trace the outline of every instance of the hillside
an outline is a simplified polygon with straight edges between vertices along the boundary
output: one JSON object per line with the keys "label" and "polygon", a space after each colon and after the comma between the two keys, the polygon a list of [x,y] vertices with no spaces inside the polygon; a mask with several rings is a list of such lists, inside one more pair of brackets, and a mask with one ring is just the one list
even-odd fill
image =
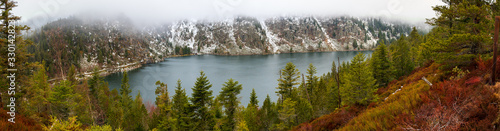
{"label": "hillside", "polygon": [[353,44],[355,40],[359,45],[359,49],[370,49],[374,48],[379,36],[386,40],[391,40],[399,38],[402,34],[407,36],[411,29],[411,25],[388,23],[384,22],[378,19],[363,19],[344,17],[325,18],[307,17],[278,17],[266,19],[260,19],[249,17],[239,17],[218,22],[198,21],[182,21],[159,27],[152,27],[144,29],[152,37],[154,42],[160,45],[166,45],[167,52],[173,52],[173,46],[186,46],[192,49],[193,53],[208,54],[233,55],[268,54],[280,53],[301,52],[328,51],[354,50]]}
{"label": "hillside", "polygon": [[[388,87],[378,89],[377,93],[383,100],[371,104],[367,107],[355,105],[349,106],[345,106],[329,114],[301,124],[293,129],[296,130],[332,130],[336,129],[343,130],[457,130],[461,129],[470,130],[495,130],[498,123],[498,111],[496,104],[499,99],[498,94],[500,90],[500,82],[493,86],[488,85],[491,70],[489,70],[492,65],[492,60],[486,61],[479,60],[467,68],[467,71],[457,70],[452,73],[446,73],[439,69],[441,65],[433,63],[421,68],[417,69],[411,74],[391,82]],[[432,86],[428,84],[421,78],[425,78],[429,80]],[[500,62],[497,62],[497,69],[499,66]],[[496,74],[500,74],[497,70]]]}
{"label": "hillside", "polygon": [[249,17],[240,17],[219,21],[205,21],[185,20],[159,26],[149,26],[139,29],[126,17],[120,16],[105,18],[83,18],[75,16],[51,22],[31,33],[29,37],[35,44],[27,50],[34,54],[33,61],[44,62],[52,76],[64,76],[71,65],[75,65],[82,74],[89,76],[91,71],[96,67],[104,73],[112,73],[136,68],[145,63],[152,63],[163,61],[163,58],[182,55],[197,54],[236,55],[250,55],[284,53],[354,50],[356,49],[367,50],[373,49],[376,45],[378,40],[393,41],[404,35],[408,35],[411,30],[410,25],[383,22],[379,19],[368,18],[364,19],[345,17],[320,18],[312,17],[278,17],[266,19],[260,19]]}

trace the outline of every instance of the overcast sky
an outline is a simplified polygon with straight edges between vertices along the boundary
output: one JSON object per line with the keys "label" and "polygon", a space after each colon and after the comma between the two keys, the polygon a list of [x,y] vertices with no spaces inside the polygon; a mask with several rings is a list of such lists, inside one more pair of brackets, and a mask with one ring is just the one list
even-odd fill
{"label": "overcast sky", "polygon": [[[262,18],[287,15],[300,15],[331,16],[348,15],[358,17],[375,17],[382,16],[394,20],[406,22],[413,24],[421,24],[425,22],[425,18],[431,18],[436,16],[435,12],[432,10],[432,6],[443,4],[440,0],[18,0],[18,7],[14,9],[15,15],[22,16],[23,21],[28,23],[38,23],[65,17],[81,13],[89,12],[93,15],[112,14],[124,14],[136,22],[156,23],[163,22],[168,22],[185,19],[208,20],[216,20],[236,16],[250,16]],[[33,22],[27,22],[31,19]]]}

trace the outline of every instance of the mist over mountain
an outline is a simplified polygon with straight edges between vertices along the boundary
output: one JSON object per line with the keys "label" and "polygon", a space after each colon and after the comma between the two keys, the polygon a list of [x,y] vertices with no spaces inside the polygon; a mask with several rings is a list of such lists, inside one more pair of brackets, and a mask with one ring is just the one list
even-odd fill
{"label": "mist over mountain", "polygon": [[[123,15],[112,17],[88,18],[89,16],[82,15],[61,19],[47,24],[29,34],[31,39],[39,46],[33,49],[36,58],[48,58],[41,56],[48,55],[59,59],[58,55],[62,55],[63,61],[69,61],[60,66],[67,69],[72,63],[87,72],[96,67],[103,68],[111,68],[133,63],[161,62],[163,58],[174,55],[201,54],[230,55],[251,55],[285,53],[304,52],[339,51],[348,50],[370,50],[376,47],[378,40],[393,41],[404,35],[408,35],[413,25],[387,22],[377,18],[368,18],[364,19],[345,16],[341,17],[288,16],[263,19],[252,17],[239,17],[217,21],[202,20],[183,20],[165,24],[151,25],[140,27],[136,26],[131,19]],[[56,64],[55,59],[47,60],[47,65]],[[64,53],[56,52],[61,50],[49,51],[54,49],[60,46]],[[61,41],[57,43],[49,42],[56,40]]]}
{"label": "mist over mountain", "polygon": [[158,24],[169,23],[186,19],[218,21],[239,16],[245,16],[266,19],[279,16],[308,16],[327,17],[350,16],[364,18],[383,18],[387,21],[398,21],[418,25],[424,25],[425,19],[435,17],[432,6],[445,4],[438,0],[405,1],[397,0],[380,0],[376,1],[366,0],[336,1],[338,0],[311,0],[307,1],[299,0],[254,0],[250,1],[240,0],[210,0],[206,1],[196,0],[185,0],[181,1],[169,0],[148,0],[139,2],[130,0],[92,0],[80,1],[58,0],[18,0],[19,6],[13,10],[14,13],[23,17],[23,22],[32,27],[38,27],[61,18],[65,18],[79,14],[88,14],[94,17],[105,17],[111,14],[123,14],[130,18],[135,23],[142,24]]}

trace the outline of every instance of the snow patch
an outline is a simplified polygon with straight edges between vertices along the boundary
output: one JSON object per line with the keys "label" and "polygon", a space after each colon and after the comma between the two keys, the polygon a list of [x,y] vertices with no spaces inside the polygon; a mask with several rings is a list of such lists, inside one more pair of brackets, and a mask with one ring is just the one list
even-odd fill
{"label": "snow patch", "polygon": [[273,52],[271,53],[276,53],[278,49],[277,44],[276,46],[276,41],[280,41],[279,40],[275,34],[274,34],[270,31],[269,30],[264,21],[265,20],[259,20],[260,23],[262,27],[266,33],[266,36],[268,41],[271,45],[272,46],[272,50]]}

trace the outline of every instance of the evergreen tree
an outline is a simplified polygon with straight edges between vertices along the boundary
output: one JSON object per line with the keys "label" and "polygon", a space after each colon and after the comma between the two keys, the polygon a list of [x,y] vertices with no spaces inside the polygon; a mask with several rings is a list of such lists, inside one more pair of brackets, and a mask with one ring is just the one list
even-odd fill
{"label": "evergreen tree", "polygon": [[392,44],[390,48],[392,49],[391,51],[391,55],[392,61],[394,65],[392,66],[395,68],[396,72],[395,71],[396,78],[398,78],[402,76],[407,75],[413,71],[414,67],[414,63],[411,59],[410,52],[410,47],[408,42],[406,39],[406,37],[402,36],[400,39],[395,42],[395,44]]}
{"label": "evergreen tree", "polygon": [[331,71],[329,73],[331,78],[335,78],[338,72],[337,71],[337,67],[335,63],[335,59],[332,63]]}
{"label": "evergreen tree", "polygon": [[408,39],[408,40],[410,44],[410,52],[409,52],[411,59],[415,65],[421,65],[421,61],[419,60],[418,59],[419,55],[418,55],[420,44],[421,46],[422,40],[422,36],[419,34],[417,29],[415,28],[417,27],[413,27]]}
{"label": "evergreen tree", "polygon": [[170,101],[169,93],[168,92],[168,85],[162,82],[158,81],[154,84],[158,86],[157,87],[155,91],[156,96],[157,95],[155,103],[157,106],[159,110],[159,112],[158,114],[160,118],[158,119],[160,119],[158,127],[159,130],[175,130],[176,128],[173,123],[174,123],[174,119],[173,121],[171,114],[172,105]]}
{"label": "evergreen tree", "polygon": [[118,90],[114,89],[111,92],[109,97],[111,102],[110,105],[110,107],[107,115],[108,117],[107,122],[114,128],[120,128],[123,122],[124,109],[122,108],[122,104],[120,103],[121,99],[120,94],[119,96]]}
{"label": "evergreen tree", "polygon": [[373,51],[372,56],[370,60],[370,66],[373,73],[373,78],[377,79],[376,80],[377,87],[384,87],[389,83],[391,75],[391,67],[390,62],[388,57],[388,53],[387,49],[385,45],[382,40],[381,45],[378,45],[374,52]]}
{"label": "evergreen tree", "polygon": [[308,68],[307,71],[306,82],[307,80],[306,84],[307,92],[306,94],[310,94],[308,95],[313,96],[312,91],[313,93],[313,89],[316,85],[317,81],[318,78],[314,75],[317,73],[316,68],[312,63],[310,63]]}
{"label": "evergreen tree", "polygon": [[127,72],[123,72],[123,76],[121,85],[120,92],[122,98],[121,103],[126,106],[128,106],[129,103],[130,105],[131,96],[129,95],[131,92],[130,86],[128,82],[129,82],[128,74]]}
{"label": "evergreen tree", "polygon": [[128,82],[129,81],[127,72],[124,72],[120,91],[121,97],[120,101],[121,107],[123,114],[121,119],[123,120],[121,127],[123,127],[124,130],[134,130],[137,125],[137,121],[135,121],[134,112],[132,111],[133,105],[133,101],[130,95],[129,95],[131,92],[130,86]]}
{"label": "evergreen tree", "polygon": [[247,125],[249,130],[258,130],[260,127],[260,121],[258,115],[258,102],[256,94],[254,89],[253,88],[251,94],[250,99],[250,103],[249,103],[244,111],[244,121],[245,121]]}
{"label": "evergreen tree", "polygon": [[182,89],[181,82],[180,78],[177,82],[176,91],[175,89],[175,94],[173,97],[172,112],[173,110],[176,120],[176,126],[178,130],[185,131],[191,129],[189,118],[190,114],[189,106],[188,97],[186,94],[185,89]]}
{"label": "evergreen tree", "polygon": [[[327,111],[331,112],[335,110],[335,109],[339,107],[340,103],[340,97],[341,99],[339,87],[340,85],[336,79],[337,78],[330,78],[330,80],[326,81],[326,86],[327,90],[326,94],[327,92],[326,99],[328,104],[325,105],[327,105],[326,107],[328,108]],[[335,77],[337,77],[336,75]]]}
{"label": "evergreen tree", "polygon": [[277,117],[277,112],[275,106],[271,101],[269,96],[268,94],[265,100],[264,99],[263,105],[260,111],[262,112],[261,115],[263,125],[262,126],[264,130],[268,130],[272,128],[272,126],[275,122]]}
{"label": "evergreen tree", "polygon": [[210,125],[214,128],[211,130],[219,130],[224,128],[225,120],[226,120],[224,117],[224,113],[222,109],[223,108],[223,104],[221,99],[223,99],[220,97],[216,97],[215,99],[211,101],[209,111],[209,113],[213,115],[213,120],[211,121],[209,121],[208,125]]}
{"label": "evergreen tree", "polygon": [[200,73],[200,77],[198,77],[194,87],[192,88],[193,92],[192,94],[191,103],[193,104],[192,109],[194,114],[193,118],[193,122],[197,124],[194,126],[200,130],[210,130],[214,126],[209,124],[213,122],[214,119],[213,116],[214,115],[209,112],[209,105],[213,98],[212,94],[212,90],[209,90],[212,86],[202,70]]}
{"label": "evergreen tree", "polygon": [[252,91],[250,95],[250,103],[249,104],[253,106],[258,107],[258,104],[259,100],[258,102],[256,94],[255,89],[252,89]]}
{"label": "evergreen tree", "polygon": [[[21,20],[21,17],[13,15],[12,10],[13,9],[18,6],[16,1],[12,0],[1,0],[0,5],[2,7],[1,12],[0,21],[4,25],[0,29],[0,72],[0,77],[4,79],[0,79],[0,92],[2,92],[0,95],[0,108],[4,108],[3,107],[8,104],[3,102],[9,101],[10,97],[8,93],[4,92],[8,92],[10,83],[9,79],[5,79],[12,73],[16,73],[15,82],[15,89],[16,94],[14,96],[17,101],[22,99],[19,97],[23,97],[28,89],[22,87],[27,87],[32,83],[29,81],[32,74],[30,70],[34,70],[33,67],[41,66],[36,62],[34,63],[28,60],[32,55],[28,53],[27,48],[33,44],[32,42],[23,38],[23,37],[30,28],[25,25],[19,25],[19,20]],[[15,49],[14,53],[8,51],[11,46],[15,44]],[[19,71],[14,72],[10,72],[6,69],[11,69],[15,68]],[[15,57],[14,61],[9,58]],[[15,105],[18,106],[23,106],[21,105]]]}
{"label": "evergreen tree", "polygon": [[330,100],[332,96],[331,96],[329,88],[327,87],[327,83],[324,76],[321,76],[319,79],[317,86],[314,86],[314,88],[313,93],[312,91],[313,96],[311,99],[311,105],[314,113],[314,117],[318,117],[325,114],[329,113],[328,110],[328,105],[334,104],[334,101],[330,101]]}
{"label": "evergreen tree", "polygon": [[73,95],[73,90],[74,86],[70,84],[70,81],[62,80],[59,84],[54,87],[52,92],[51,92],[49,97],[48,100],[51,106],[52,112],[51,110],[51,115],[56,116],[64,120],[68,118],[72,110],[71,109],[75,104],[73,101],[74,93]]}
{"label": "evergreen tree", "polygon": [[[143,103],[142,98],[139,91],[136,97],[132,106],[132,110],[129,112],[130,117],[129,118],[131,119],[126,119],[126,121],[130,121],[129,125],[128,125],[124,127],[131,126],[130,130],[131,129],[137,131],[147,130],[148,127],[146,126],[147,118],[147,111]],[[125,129],[127,129],[126,127]]]}
{"label": "evergreen tree", "polygon": [[377,41],[377,45],[378,45],[383,41],[388,41],[386,39],[386,35],[383,33],[381,32],[383,31],[379,31],[378,36],[379,40]]}
{"label": "evergreen tree", "polygon": [[[84,84],[80,85],[77,85],[75,89],[73,90],[75,95],[74,97],[74,101],[77,102],[77,103],[74,108],[75,115],[77,116],[78,121],[85,125],[90,125],[94,123],[94,121],[91,115],[91,113],[93,110],[91,109],[92,107],[90,103],[91,103],[89,97],[89,91],[87,81],[83,81],[82,83]],[[108,114],[106,115],[111,117],[113,115]],[[110,120],[110,118],[106,119],[109,120]]]}
{"label": "evergreen tree", "polygon": [[279,79],[278,80],[279,83],[277,89],[279,90],[275,93],[278,93],[282,98],[280,99],[285,100],[283,99],[288,98],[291,96],[292,88],[296,85],[300,84],[298,82],[300,78],[299,74],[300,74],[299,70],[297,69],[293,63],[289,62],[285,67],[285,68],[281,70],[281,78]]}
{"label": "evergreen tree", "polygon": [[343,85],[341,88],[342,103],[345,105],[349,105],[357,103],[357,104],[366,105],[373,101],[377,100],[375,93],[377,89],[375,85],[376,80],[373,78],[372,73],[369,69],[365,60],[365,56],[363,53],[359,53],[351,60],[351,64],[348,68],[348,73],[344,73],[343,80]]}
{"label": "evergreen tree", "polygon": [[[295,107],[293,107],[295,111],[295,122],[298,123],[302,123],[307,121],[313,118],[313,108],[310,102],[306,99],[302,97],[295,97],[297,98],[293,98],[291,101],[295,102]],[[294,126],[293,123],[292,126]]]}
{"label": "evergreen tree", "polygon": [[353,49],[358,49],[359,50],[357,41],[355,39],[353,42]]}
{"label": "evergreen tree", "polygon": [[[101,81],[101,85],[98,89],[97,94],[97,98],[96,98],[98,106],[99,106],[99,112],[105,112],[105,113],[109,112],[112,101],[110,101],[110,90],[107,82]],[[103,113],[100,113],[98,117],[97,121],[101,123],[96,123],[99,124],[103,124],[103,123],[107,118],[108,115]]]}
{"label": "evergreen tree", "polygon": [[23,112],[27,115],[31,115],[36,120],[40,122],[42,121],[38,114],[48,113],[49,107],[49,103],[48,99],[51,93],[50,90],[49,84],[47,81],[47,76],[45,70],[43,66],[34,73],[31,82],[31,88],[27,88],[27,93],[25,97],[29,100],[22,103],[26,106],[26,110]]}
{"label": "evergreen tree", "polygon": [[492,21],[490,18],[491,13],[490,10],[491,8],[487,1],[483,0],[476,0],[472,1],[450,1],[448,5],[441,5],[433,7],[433,10],[438,14],[437,18],[428,19],[427,23],[443,31],[436,37],[440,38],[435,41],[428,41],[436,43],[428,43],[433,45],[431,50],[436,53],[434,56],[437,62],[444,64],[444,68],[451,68],[460,65],[466,65],[472,63],[474,58],[477,58],[480,54],[488,52],[488,48],[484,48],[491,44],[491,37]]}
{"label": "evergreen tree", "polygon": [[282,106],[278,111],[279,115],[280,123],[279,123],[275,125],[277,130],[288,130],[296,123],[295,118],[297,116],[295,108],[296,106],[296,102],[292,100],[290,99],[292,98],[286,98],[283,102]]}
{"label": "evergreen tree", "polygon": [[223,84],[222,90],[219,95],[222,100],[223,105],[224,105],[226,117],[225,121],[225,125],[223,125],[223,130],[234,130],[236,127],[236,123],[235,116],[239,102],[237,96],[240,92],[242,89],[242,85],[237,82],[239,81],[234,81],[233,79],[229,79],[228,81]]}
{"label": "evergreen tree", "polygon": [[[100,85],[102,80],[99,74],[99,70],[96,68],[95,67],[92,73],[92,78],[88,80],[89,89],[91,94],[91,96],[92,94],[95,99],[97,96],[97,92],[98,88],[102,85]],[[128,76],[127,78],[127,86],[128,84]]]}

